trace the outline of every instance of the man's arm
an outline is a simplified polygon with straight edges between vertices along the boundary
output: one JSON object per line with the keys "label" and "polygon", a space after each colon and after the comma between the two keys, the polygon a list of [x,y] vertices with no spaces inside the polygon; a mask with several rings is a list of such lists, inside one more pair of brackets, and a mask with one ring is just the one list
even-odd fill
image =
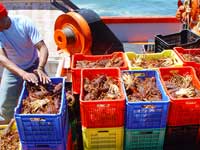
{"label": "man's arm", "polygon": [[48,77],[44,71],[44,68],[47,62],[48,56],[49,52],[48,54],[48,49],[46,45],[43,40],[39,42],[34,46],[39,50],[39,64],[37,70],[37,72],[41,82],[43,82],[45,84],[50,82],[50,78]]}
{"label": "man's arm", "polygon": [[3,49],[1,47],[0,50],[0,63],[3,67],[7,68],[10,71],[19,76],[23,78],[23,79],[36,84],[38,83],[38,80],[36,75],[32,73],[29,73],[20,68],[6,57],[6,56]]}
{"label": "man's arm", "polygon": [[34,46],[39,50],[39,64],[38,68],[44,69],[45,66],[47,62],[49,52],[48,54],[48,47],[47,49],[46,45],[43,40],[39,42]]}

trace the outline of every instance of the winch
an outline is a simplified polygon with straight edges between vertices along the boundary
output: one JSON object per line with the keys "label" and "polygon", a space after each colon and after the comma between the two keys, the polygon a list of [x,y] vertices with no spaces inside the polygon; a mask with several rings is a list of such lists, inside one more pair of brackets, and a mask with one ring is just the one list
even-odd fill
{"label": "winch", "polygon": [[57,18],[55,23],[54,34],[54,39],[58,48],[58,50],[63,50],[71,55],[75,54],[73,53],[91,54],[95,55],[108,54],[112,53],[116,51],[120,51],[124,52],[123,44],[120,41],[104,22],[102,20],[98,14],[92,10],[83,8],[81,9],[79,8],[69,0],[63,0],[58,2],[55,0],[51,0],[51,3],[57,8],[63,11],[64,13]]}

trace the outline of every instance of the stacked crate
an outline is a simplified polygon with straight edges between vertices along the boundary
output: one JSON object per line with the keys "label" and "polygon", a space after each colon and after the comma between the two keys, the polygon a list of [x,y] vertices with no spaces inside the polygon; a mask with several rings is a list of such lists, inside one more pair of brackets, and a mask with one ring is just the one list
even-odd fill
{"label": "stacked crate", "polygon": [[190,149],[194,150],[199,149],[200,139],[200,130],[199,126],[200,122],[200,97],[186,97],[176,98],[171,95],[168,90],[165,81],[169,80],[172,76],[177,74],[182,76],[184,77],[189,74],[192,78],[192,82],[193,86],[199,90],[200,90],[200,83],[195,73],[195,72],[194,68],[187,66],[189,67],[184,67],[164,68],[160,68],[159,70],[161,78],[161,80],[166,92],[170,99],[170,104],[168,117],[166,134],[165,141],[165,148],[166,150],[175,148],[176,149]]}
{"label": "stacked crate", "polygon": [[[72,85],[73,93],[80,94],[80,111],[82,128],[83,144],[85,150],[123,150],[124,123],[125,99],[121,85],[120,74],[120,70],[128,70],[128,65],[125,58],[125,54],[121,52],[115,52],[107,55],[92,55],[74,54],[72,57],[72,62],[71,66],[72,74]],[[88,78],[91,80],[102,74],[107,76],[118,80],[120,87],[121,98],[112,100],[113,99],[103,100],[91,100],[85,101],[83,100],[85,95],[83,88],[84,83],[84,78]],[[112,60],[113,58],[117,58],[118,60],[122,60],[123,64],[121,67],[115,67],[117,68],[109,67],[102,67],[86,66],[82,68],[77,68],[76,65],[78,61],[86,61],[96,63],[94,62],[102,61],[108,59]]]}
{"label": "stacked crate", "polygon": [[[94,68],[94,66],[90,66],[90,67],[85,66],[84,68],[77,68],[76,65],[78,61],[85,61],[92,62],[96,62],[107,59],[117,58],[121,59],[123,61],[123,65],[120,68],[120,70],[126,70],[128,69],[128,65],[124,53],[120,52],[114,52],[114,53],[106,55],[88,55],[78,54],[78,53],[73,55],[72,58],[71,68],[72,72],[72,87],[73,93],[80,94],[81,84],[81,70],[87,68]],[[99,68],[103,68],[101,67],[96,67]],[[109,68],[108,66],[107,68]]]}
{"label": "stacked crate", "polygon": [[51,82],[54,84],[62,83],[62,87],[61,100],[60,104],[59,113],[55,114],[21,114],[21,112],[23,101],[28,95],[28,91],[26,87],[27,82],[24,82],[21,94],[19,100],[18,104],[15,110],[15,118],[17,125],[19,135],[23,150],[44,150],[42,149],[49,150],[55,149],[58,150],[64,150],[66,149],[66,145],[68,129],[68,114],[66,97],[65,84],[65,79],[63,78],[51,78]]}
{"label": "stacked crate", "polygon": [[165,135],[165,130],[167,117],[169,100],[168,97],[164,91],[164,90],[160,81],[158,72],[154,70],[138,70],[136,71],[124,71],[121,73],[127,73],[142,79],[143,80],[146,78],[155,77],[156,81],[156,86],[159,90],[161,93],[162,97],[161,101],[154,100],[152,101],[147,101],[129,102],[125,88],[124,89],[125,94],[126,98],[126,103],[125,124],[125,149],[127,150],[140,149],[150,149],[159,150],[163,148],[164,139]]}
{"label": "stacked crate", "polygon": [[[83,69],[82,71],[81,78],[81,82],[80,105],[81,117],[82,127],[82,131],[84,150],[122,150],[123,148],[124,121],[125,103],[125,99],[121,82],[120,77],[121,73],[119,68],[110,68],[104,69],[100,68],[102,69]],[[87,77],[91,80],[98,76],[96,75],[105,75],[112,78],[117,80],[118,82],[119,90],[120,94],[120,98],[116,99],[92,100],[85,101],[84,99],[85,93],[83,87],[84,83],[84,79]]]}

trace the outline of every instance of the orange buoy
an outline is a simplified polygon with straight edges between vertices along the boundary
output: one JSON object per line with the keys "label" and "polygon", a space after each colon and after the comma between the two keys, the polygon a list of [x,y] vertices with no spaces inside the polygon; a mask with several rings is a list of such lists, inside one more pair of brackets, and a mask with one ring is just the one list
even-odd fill
{"label": "orange buoy", "polygon": [[72,55],[75,53],[87,54],[91,54],[90,50],[92,43],[92,38],[90,28],[86,20],[79,14],[75,12],[68,12],[68,13],[60,15],[57,19],[55,23],[54,32],[54,39],[58,47],[58,49],[62,49],[63,50],[71,55]]}

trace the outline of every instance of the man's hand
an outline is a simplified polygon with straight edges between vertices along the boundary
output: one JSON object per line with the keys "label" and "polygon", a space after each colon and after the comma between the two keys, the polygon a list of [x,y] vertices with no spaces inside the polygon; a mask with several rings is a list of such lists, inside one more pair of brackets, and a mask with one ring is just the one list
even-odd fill
{"label": "man's hand", "polygon": [[37,76],[33,73],[25,72],[22,77],[24,81],[25,79],[26,81],[34,83],[34,84],[38,85],[38,80]]}
{"label": "man's hand", "polygon": [[46,84],[52,81],[50,79],[44,71],[44,70],[38,67],[39,68],[33,71],[38,75],[40,82],[44,83],[42,84]]}

